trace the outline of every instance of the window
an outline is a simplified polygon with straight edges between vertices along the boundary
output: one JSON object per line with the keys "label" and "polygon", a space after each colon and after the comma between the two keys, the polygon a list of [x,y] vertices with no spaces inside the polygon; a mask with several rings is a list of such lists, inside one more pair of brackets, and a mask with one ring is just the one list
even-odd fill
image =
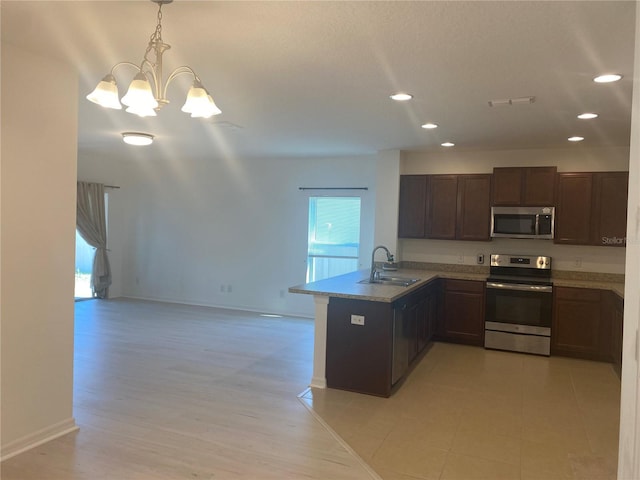
{"label": "window", "polygon": [[361,199],[357,197],[309,197],[309,206],[307,283],[354,271],[358,269],[360,235],[360,215]]}

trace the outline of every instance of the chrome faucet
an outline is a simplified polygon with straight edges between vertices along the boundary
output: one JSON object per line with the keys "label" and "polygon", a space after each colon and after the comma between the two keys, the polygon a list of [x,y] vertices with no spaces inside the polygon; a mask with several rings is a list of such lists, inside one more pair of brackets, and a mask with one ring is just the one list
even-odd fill
{"label": "chrome faucet", "polygon": [[371,258],[371,269],[369,281],[373,283],[376,281],[379,276],[379,272],[376,271],[375,260],[375,254],[378,249],[383,249],[386,253],[388,262],[394,262],[394,257],[388,249],[388,248],[382,245],[374,247]]}

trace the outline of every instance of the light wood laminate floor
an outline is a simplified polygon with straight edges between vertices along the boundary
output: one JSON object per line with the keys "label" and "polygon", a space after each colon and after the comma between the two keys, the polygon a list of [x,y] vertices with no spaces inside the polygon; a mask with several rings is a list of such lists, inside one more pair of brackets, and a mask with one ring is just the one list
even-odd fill
{"label": "light wood laminate floor", "polygon": [[76,306],[75,415],[81,430],[2,462],[2,480],[132,479],[316,479],[457,480],[614,480],[616,468],[620,383],[608,364],[561,358],[546,358],[443,343],[434,343],[397,393],[387,399],[335,390],[306,389],[312,370],[313,324],[309,319],[267,318],[247,312],[127,300],[77,302]]}
{"label": "light wood laminate floor", "polygon": [[270,479],[370,479],[376,477],[316,419],[296,396],[307,387],[312,372],[313,324],[309,319],[267,318],[252,313],[200,307],[127,300],[76,302],[75,369],[75,417],[81,431],[60,438],[3,462],[1,468],[1,480],[41,480]]}

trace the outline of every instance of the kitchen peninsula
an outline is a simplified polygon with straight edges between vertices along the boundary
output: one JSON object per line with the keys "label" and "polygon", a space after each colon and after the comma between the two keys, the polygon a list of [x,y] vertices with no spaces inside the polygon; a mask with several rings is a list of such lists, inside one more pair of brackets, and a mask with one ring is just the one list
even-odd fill
{"label": "kitchen peninsula", "polygon": [[435,333],[438,314],[440,287],[437,278],[454,278],[463,282],[467,281],[479,287],[477,295],[479,302],[484,298],[483,287],[487,274],[487,269],[483,267],[472,267],[466,271],[453,271],[406,269],[393,272],[394,276],[417,279],[416,283],[406,286],[367,283],[371,270],[363,270],[290,288],[291,293],[310,294],[314,296],[315,312],[314,368],[311,386],[321,388],[332,387],[389,397],[394,386],[404,377],[411,362],[415,361]]}
{"label": "kitchen peninsula", "polygon": [[[392,276],[420,279],[407,286],[366,283],[370,275],[369,269],[359,271],[289,288],[289,292],[313,295],[315,303],[315,328],[313,374],[310,385],[317,388],[335,388],[388,397],[396,389],[415,363],[420,360],[431,339],[483,346],[485,283],[489,271],[488,267],[480,266],[437,264],[414,264],[408,262]],[[555,271],[553,278],[554,286],[603,292],[602,299],[600,325],[602,330],[611,329],[609,298],[622,302],[624,276]],[[617,362],[618,352],[608,353],[613,344],[610,340],[602,342],[599,334],[594,333],[598,344],[592,350],[607,351],[599,357],[579,346],[552,351],[552,355],[566,355]],[[584,330],[581,323],[576,325]]]}

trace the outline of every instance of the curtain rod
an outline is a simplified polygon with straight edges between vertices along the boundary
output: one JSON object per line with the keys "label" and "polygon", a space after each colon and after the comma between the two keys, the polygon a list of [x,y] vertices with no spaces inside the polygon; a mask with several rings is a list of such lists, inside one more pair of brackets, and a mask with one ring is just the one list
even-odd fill
{"label": "curtain rod", "polygon": [[105,188],[118,189],[122,188],[120,186],[108,185],[104,185]]}
{"label": "curtain rod", "polygon": [[368,190],[368,187],[299,187],[299,190]]}

